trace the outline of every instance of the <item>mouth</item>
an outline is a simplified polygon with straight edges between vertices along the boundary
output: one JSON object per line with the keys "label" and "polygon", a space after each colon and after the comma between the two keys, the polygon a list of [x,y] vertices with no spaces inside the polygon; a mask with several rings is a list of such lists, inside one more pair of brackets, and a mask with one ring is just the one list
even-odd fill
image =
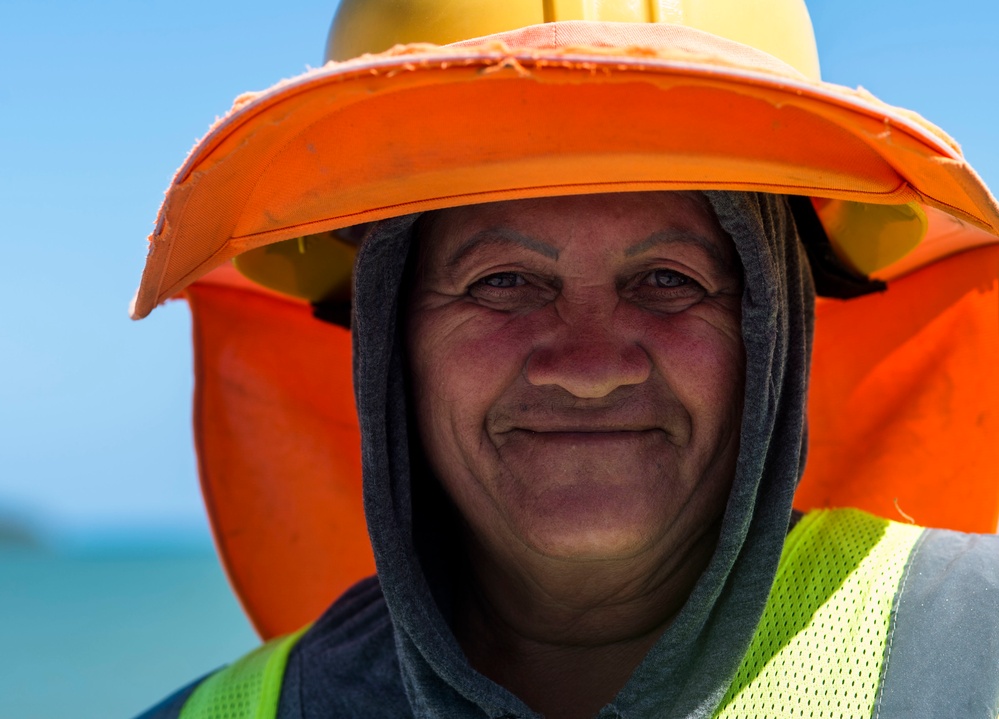
{"label": "mouth", "polygon": [[645,441],[657,435],[666,435],[660,428],[641,428],[631,429],[609,428],[569,428],[547,429],[517,428],[510,431],[510,434],[519,435],[524,439],[554,444],[595,445],[609,443],[632,442]]}
{"label": "mouth", "polygon": [[671,445],[682,446],[688,444],[690,432],[690,417],[678,403],[666,398],[660,402],[639,401],[596,407],[568,408],[539,401],[502,405],[487,416],[484,428],[497,447],[509,441],[531,442],[537,446],[549,443],[582,443],[594,445],[615,443],[663,441]]}

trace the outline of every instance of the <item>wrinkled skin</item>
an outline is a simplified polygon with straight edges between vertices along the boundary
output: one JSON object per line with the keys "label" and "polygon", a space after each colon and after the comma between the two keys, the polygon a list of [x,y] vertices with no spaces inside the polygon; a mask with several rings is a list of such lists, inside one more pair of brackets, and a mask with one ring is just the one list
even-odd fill
{"label": "wrinkled skin", "polygon": [[741,275],[732,243],[719,227],[706,203],[687,193],[638,193],[529,200],[464,207],[439,212],[422,229],[417,276],[408,317],[408,346],[420,434],[432,467],[480,540],[499,552],[514,542],[544,556],[571,559],[622,557],[674,547],[720,516],[733,474],[738,445],[744,366],[740,329]]}

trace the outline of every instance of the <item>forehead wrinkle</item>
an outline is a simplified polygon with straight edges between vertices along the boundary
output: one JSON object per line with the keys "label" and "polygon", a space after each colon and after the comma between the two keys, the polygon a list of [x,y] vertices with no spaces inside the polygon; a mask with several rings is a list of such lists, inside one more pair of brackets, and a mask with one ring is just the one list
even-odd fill
{"label": "forehead wrinkle", "polygon": [[512,244],[520,246],[553,260],[557,260],[559,256],[559,250],[554,246],[508,228],[487,228],[475,233],[458,247],[445,262],[445,268],[452,269],[457,265],[474,250],[485,247],[494,246],[508,246]]}
{"label": "forehead wrinkle", "polygon": [[645,239],[625,249],[625,257],[633,257],[648,251],[658,246],[674,244],[684,244],[696,246],[705,251],[718,265],[726,270],[734,270],[735,266],[730,255],[722,251],[718,244],[698,233],[670,229],[657,231]]}

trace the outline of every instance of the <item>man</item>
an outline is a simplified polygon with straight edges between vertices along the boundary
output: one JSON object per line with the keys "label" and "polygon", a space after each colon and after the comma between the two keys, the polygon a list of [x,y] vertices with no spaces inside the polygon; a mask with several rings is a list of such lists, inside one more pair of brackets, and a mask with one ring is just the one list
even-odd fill
{"label": "man", "polygon": [[[806,390],[812,341],[814,280],[844,297],[879,287],[846,262],[843,237],[833,254],[813,204],[771,193],[823,187],[830,196],[864,202],[880,191],[899,201],[898,216],[926,231],[917,196],[995,231],[996,204],[970,173],[936,160],[947,148],[895,114],[876,120],[892,132],[871,135],[868,103],[842,90],[833,103],[772,55],[684,26],[567,23],[516,30],[448,50],[409,48],[328,68],[241,105],[193,152],[165,204],[136,311],[140,315],[223,257],[312,230],[378,219],[363,240],[354,270],[353,317],[355,373],[367,520],[379,575],[355,585],[306,631],[278,641],[169,700],[150,716],[510,716],[584,717],[825,715],[830,716],[995,716],[999,703],[996,606],[999,572],[995,542],[894,524],[855,511],[813,512],[790,530],[792,497],[804,467]],[[314,252],[303,238],[278,255],[308,274]],[[335,316],[335,287],[309,298],[318,317]],[[446,113],[486,123],[455,136]],[[768,22],[795,15],[800,6],[777,2]],[[347,127],[366,128],[348,148],[341,139]],[[954,612],[953,594],[978,598]],[[627,121],[608,129],[608,107]],[[931,649],[950,661],[931,670]],[[840,143],[830,154],[815,137]]]}

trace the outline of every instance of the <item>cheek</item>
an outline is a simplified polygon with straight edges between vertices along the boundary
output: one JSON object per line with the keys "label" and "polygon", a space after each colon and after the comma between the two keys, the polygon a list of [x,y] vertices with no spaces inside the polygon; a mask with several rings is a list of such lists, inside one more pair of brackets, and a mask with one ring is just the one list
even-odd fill
{"label": "cheek", "polygon": [[745,370],[745,359],[738,318],[730,313],[690,312],[653,322],[645,335],[645,346],[658,370],[684,405],[696,415],[706,418],[741,416]]}
{"label": "cheek", "polygon": [[530,351],[530,330],[515,318],[461,303],[424,310],[410,318],[407,329],[410,372],[421,432],[434,428],[437,435],[445,428],[453,434],[479,433],[489,409],[509,386],[518,381]]}

